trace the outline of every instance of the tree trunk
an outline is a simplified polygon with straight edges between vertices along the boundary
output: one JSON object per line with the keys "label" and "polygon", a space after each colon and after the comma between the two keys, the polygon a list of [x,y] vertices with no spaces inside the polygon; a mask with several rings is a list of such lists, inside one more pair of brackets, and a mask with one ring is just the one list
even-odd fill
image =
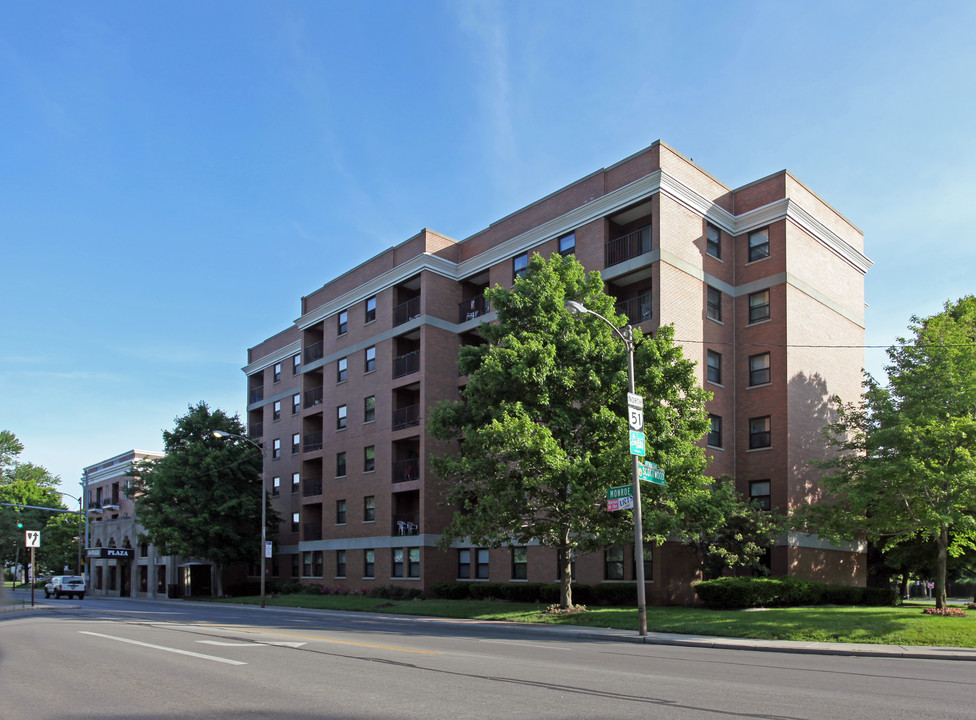
{"label": "tree trunk", "polygon": [[937,540],[937,546],[938,550],[936,576],[935,583],[935,600],[936,608],[942,610],[946,609],[946,582],[947,560],[948,532],[948,526],[943,526],[940,530]]}
{"label": "tree trunk", "polygon": [[909,577],[909,574],[906,570],[901,573],[901,578],[899,588],[899,597],[904,600],[904,599],[908,599]]}
{"label": "tree trunk", "polygon": [[564,530],[561,551],[561,566],[560,608],[569,610],[573,607],[572,600],[572,555],[569,543],[569,535],[568,530]]}
{"label": "tree trunk", "polygon": [[222,579],[223,581],[222,565],[215,563],[212,566],[214,574],[213,580],[214,582],[213,586],[215,589],[215,597],[221,598],[224,596]]}

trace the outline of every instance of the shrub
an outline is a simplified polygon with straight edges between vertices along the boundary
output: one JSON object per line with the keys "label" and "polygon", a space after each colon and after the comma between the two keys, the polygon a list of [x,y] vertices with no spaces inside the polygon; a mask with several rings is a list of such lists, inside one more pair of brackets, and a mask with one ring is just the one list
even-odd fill
{"label": "shrub", "polygon": [[392,585],[371,588],[367,593],[368,597],[375,598],[397,600],[409,600],[422,599],[425,597],[423,592],[417,588],[407,587]]}
{"label": "shrub", "polygon": [[457,600],[462,599],[466,599],[470,597],[469,590],[469,584],[465,583],[438,583],[431,586],[431,595],[436,598]]}
{"label": "shrub", "polygon": [[631,584],[611,583],[602,583],[591,588],[595,603],[604,606],[632,606],[636,604],[637,600],[637,590],[636,585]]}
{"label": "shrub", "polygon": [[893,605],[897,599],[895,593],[887,588],[867,588],[827,585],[797,578],[781,577],[756,578],[752,577],[725,577],[698,583],[695,587],[697,595],[707,607],[724,608],[766,607],[829,604],[848,605]]}

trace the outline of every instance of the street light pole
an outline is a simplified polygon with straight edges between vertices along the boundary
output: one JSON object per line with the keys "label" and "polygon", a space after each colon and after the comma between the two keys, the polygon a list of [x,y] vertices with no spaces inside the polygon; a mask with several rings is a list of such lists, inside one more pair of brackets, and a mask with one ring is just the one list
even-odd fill
{"label": "street light pole", "polygon": [[247,437],[224,431],[214,430],[211,434],[217,438],[233,437],[249,443],[259,450],[262,456],[261,489],[261,521],[260,544],[260,608],[266,608],[266,497],[264,482],[264,472],[263,461],[265,454],[264,448]]}
{"label": "street light pole", "polygon": [[[640,637],[647,636],[645,577],[644,566],[641,491],[638,470],[638,456],[631,452],[632,468],[632,479],[634,503],[634,544],[639,630]],[[575,314],[583,313],[595,316],[608,325],[624,343],[627,351],[628,388],[631,395],[635,394],[634,350],[633,328],[629,323],[622,331],[606,318],[600,314],[587,308],[579,302],[569,300],[564,304],[567,310]]]}
{"label": "street light pole", "polygon": [[77,498],[67,493],[60,491],[54,491],[64,496],[79,502],[79,510],[78,514],[84,516],[85,528],[84,538],[79,537],[78,560],[78,574],[83,576],[82,567],[82,540],[87,551],[89,532],[89,520],[88,515],[83,506],[84,493],[81,494],[81,497]]}

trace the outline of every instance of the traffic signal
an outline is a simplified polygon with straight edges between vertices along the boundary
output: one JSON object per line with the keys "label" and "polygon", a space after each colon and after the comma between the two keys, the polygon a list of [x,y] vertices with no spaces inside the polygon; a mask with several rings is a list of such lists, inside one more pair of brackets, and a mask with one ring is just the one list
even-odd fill
{"label": "traffic signal", "polygon": [[17,525],[18,529],[22,529],[24,526],[22,522],[18,522]]}

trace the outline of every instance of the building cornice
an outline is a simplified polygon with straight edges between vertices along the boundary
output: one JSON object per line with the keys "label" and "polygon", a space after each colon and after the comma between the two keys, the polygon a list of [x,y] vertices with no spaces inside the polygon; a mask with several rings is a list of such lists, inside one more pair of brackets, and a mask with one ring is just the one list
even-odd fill
{"label": "building cornice", "polygon": [[263,370],[278,362],[280,362],[301,352],[302,348],[301,340],[297,340],[243,367],[242,370],[249,375]]}

